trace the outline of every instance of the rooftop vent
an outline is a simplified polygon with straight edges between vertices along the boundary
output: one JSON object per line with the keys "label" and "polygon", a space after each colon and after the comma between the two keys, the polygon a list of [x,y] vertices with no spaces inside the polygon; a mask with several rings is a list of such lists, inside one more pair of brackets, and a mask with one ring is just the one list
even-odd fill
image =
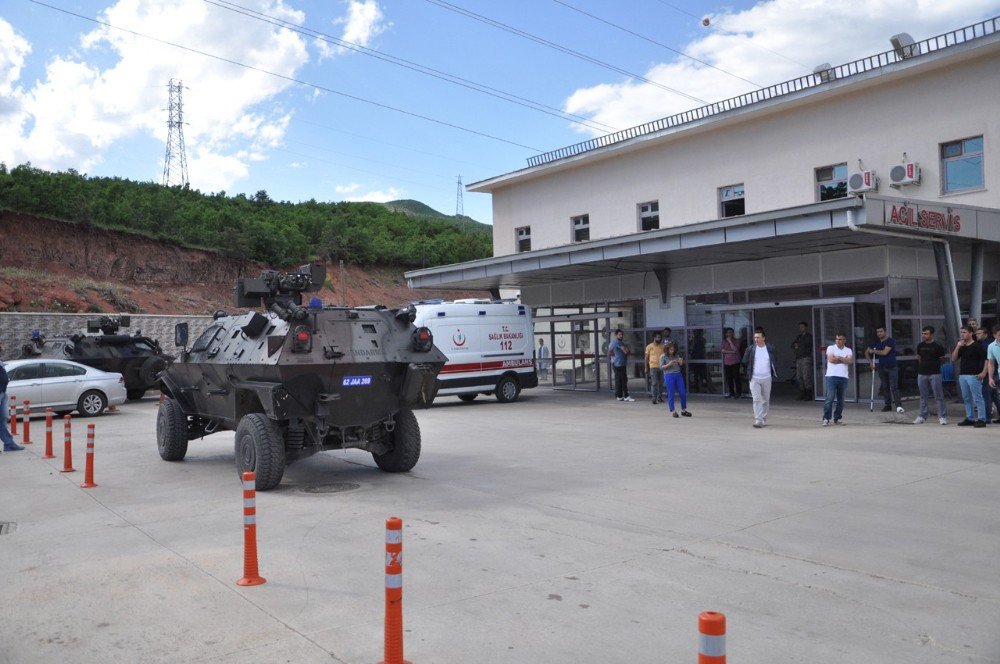
{"label": "rooftop vent", "polygon": [[920,47],[908,33],[900,33],[891,37],[890,41],[896,54],[899,58],[904,60],[916,56],[920,54]]}
{"label": "rooftop vent", "polygon": [[830,63],[826,62],[816,66],[813,70],[813,73],[817,75],[822,83],[827,83],[837,78],[835,70],[832,67]]}

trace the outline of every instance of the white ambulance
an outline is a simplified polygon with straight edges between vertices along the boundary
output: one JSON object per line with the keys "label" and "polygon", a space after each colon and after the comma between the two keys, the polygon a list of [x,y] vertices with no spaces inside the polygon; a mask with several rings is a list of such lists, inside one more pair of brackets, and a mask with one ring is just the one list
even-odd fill
{"label": "white ambulance", "polygon": [[537,387],[538,381],[533,352],[533,326],[529,309],[517,303],[492,301],[483,299],[463,299],[447,302],[415,302],[416,313],[415,326],[427,326],[432,332],[435,346],[449,358],[438,377],[439,395],[456,395],[464,401],[472,401],[480,394],[494,394],[499,402],[511,402],[517,399],[522,389]]}

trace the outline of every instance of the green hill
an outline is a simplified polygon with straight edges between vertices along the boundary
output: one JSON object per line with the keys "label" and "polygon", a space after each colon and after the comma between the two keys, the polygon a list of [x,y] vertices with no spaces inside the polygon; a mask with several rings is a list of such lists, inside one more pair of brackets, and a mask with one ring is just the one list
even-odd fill
{"label": "green hill", "polygon": [[459,228],[467,232],[492,237],[492,226],[477,221],[467,216],[446,215],[417,200],[404,199],[387,202],[384,205],[391,210],[404,213],[411,217],[433,221],[439,221]]}
{"label": "green hill", "polygon": [[445,216],[417,201],[401,201],[417,212],[378,203],[308,201],[297,203],[272,200],[264,189],[249,197],[241,193],[230,197],[224,192],[206,194],[188,187],[169,187],[119,178],[91,177],[72,171],[53,173],[24,164],[9,170],[0,162],[0,208],[75,223],[129,231],[191,247],[213,249],[238,260],[252,260],[279,267],[315,259],[340,259],[359,265],[387,265],[423,267],[474,260],[492,255],[492,227],[469,220]]}

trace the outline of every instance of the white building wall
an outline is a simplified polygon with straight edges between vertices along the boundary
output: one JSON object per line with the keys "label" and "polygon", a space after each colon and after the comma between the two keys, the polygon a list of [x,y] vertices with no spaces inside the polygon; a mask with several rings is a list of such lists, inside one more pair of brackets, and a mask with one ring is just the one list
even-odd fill
{"label": "white building wall", "polygon": [[[651,146],[545,171],[543,175],[493,189],[495,255],[515,253],[514,228],[531,225],[533,250],[570,244],[572,216],[589,213],[591,240],[638,232],[637,204],[658,199],[661,228],[718,218],[718,187],[744,182],[747,214],[816,202],[815,168],[845,162],[853,172],[860,160],[882,178],[881,195],[1000,208],[1000,111],[1000,44],[991,44],[972,59],[945,57],[905,71],[892,73],[741,116],[714,122],[653,141]],[[940,143],[983,134],[985,190],[941,196]],[[903,154],[922,165],[923,183],[897,191],[887,186],[889,167],[900,162]]]}

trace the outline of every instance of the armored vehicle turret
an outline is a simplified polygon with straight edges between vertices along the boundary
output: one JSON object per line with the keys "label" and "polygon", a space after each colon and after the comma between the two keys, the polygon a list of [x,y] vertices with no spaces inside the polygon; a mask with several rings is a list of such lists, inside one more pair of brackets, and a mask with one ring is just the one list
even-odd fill
{"label": "armored vehicle turret", "polygon": [[286,464],[324,450],[355,448],[371,453],[380,470],[405,473],[415,465],[420,453],[420,430],[412,409],[430,405],[435,395],[436,376],[447,359],[434,345],[430,330],[413,326],[414,308],[324,306],[316,299],[303,307],[302,295],[320,290],[326,273],[323,265],[303,265],[296,273],[263,272],[259,278],[236,280],[236,307],[262,306],[263,311],[232,315],[217,311],[214,322],[188,347],[186,323],[178,324],[174,340],[184,351],[162,376],[164,398],[157,418],[157,440],[160,456],[169,462],[184,459],[190,441],[221,430],[234,430],[237,472],[255,471],[257,488],[264,491],[279,485]]}
{"label": "armored vehicle turret", "polygon": [[72,360],[104,371],[121,373],[124,377],[128,400],[141,399],[145,392],[159,384],[159,375],[175,357],[163,352],[158,341],[143,335],[138,331],[133,335],[119,333],[120,329],[130,327],[131,320],[128,315],[105,316],[87,320],[87,335],[75,334],[68,337],[47,338],[35,329],[30,341],[21,347],[21,358],[47,358]]}

